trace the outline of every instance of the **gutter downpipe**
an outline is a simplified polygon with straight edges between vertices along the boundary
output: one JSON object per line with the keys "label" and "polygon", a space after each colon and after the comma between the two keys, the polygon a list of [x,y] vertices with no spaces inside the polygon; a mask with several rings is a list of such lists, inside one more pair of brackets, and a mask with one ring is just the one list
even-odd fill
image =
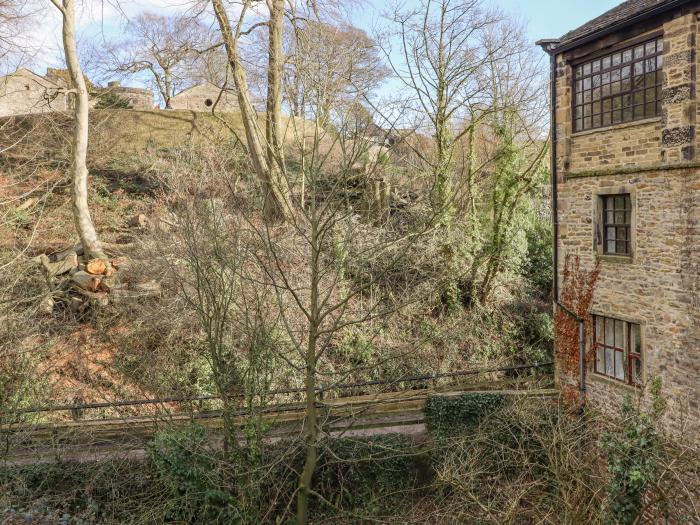
{"label": "gutter downpipe", "polygon": [[554,310],[558,307],[573,318],[577,320],[579,328],[579,391],[582,401],[585,405],[585,320],[561,303],[559,296],[558,271],[558,193],[556,146],[557,140],[557,122],[556,109],[557,92],[556,88],[557,74],[556,47],[559,41],[553,40],[541,40],[536,43],[550,55],[551,87],[551,127],[550,131],[551,141],[551,175],[552,209],[553,245],[553,296]]}
{"label": "gutter downpipe", "polygon": [[556,54],[552,48],[550,57],[551,63],[551,107],[552,105],[551,116],[551,171],[552,205],[553,237],[553,296],[556,303],[559,303],[558,268],[558,211],[557,158],[556,146],[557,142],[557,118],[556,114],[557,110],[556,106],[557,94],[556,86],[557,76],[557,69]]}

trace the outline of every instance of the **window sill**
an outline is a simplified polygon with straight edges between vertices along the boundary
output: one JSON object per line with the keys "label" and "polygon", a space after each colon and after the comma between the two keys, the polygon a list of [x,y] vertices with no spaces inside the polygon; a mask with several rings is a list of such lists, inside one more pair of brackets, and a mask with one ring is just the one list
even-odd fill
{"label": "window sill", "polygon": [[625,391],[630,392],[640,392],[642,389],[642,387],[635,385],[631,385],[627,383],[599,374],[596,372],[591,372],[587,375],[592,381],[617,387]]}
{"label": "window sill", "polygon": [[633,256],[613,255],[609,255],[598,253],[598,259],[602,262],[607,262],[617,264],[631,264],[635,261]]}
{"label": "window sill", "polygon": [[640,126],[661,122],[661,116],[659,116],[618,124],[574,132],[571,135],[572,138],[601,132],[626,129],[631,127]]}

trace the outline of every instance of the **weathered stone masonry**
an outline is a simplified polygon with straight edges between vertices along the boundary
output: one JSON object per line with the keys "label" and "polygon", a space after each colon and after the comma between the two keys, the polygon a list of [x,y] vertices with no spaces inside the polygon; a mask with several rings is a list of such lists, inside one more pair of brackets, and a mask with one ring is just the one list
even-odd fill
{"label": "weathered stone masonry", "polygon": [[[567,254],[580,257],[582,266],[590,270],[600,258],[600,275],[594,294],[591,313],[641,324],[644,380],[661,377],[670,405],[667,417],[670,427],[696,439],[700,438],[700,162],[697,127],[699,108],[696,84],[698,64],[697,47],[700,7],[687,7],[631,30],[627,29],[617,37],[606,36],[605,42],[587,43],[592,53],[604,50],[606,45],[623,45],[626,40],[661,33],[664,43],[662,109],[659,117],[575,133],[572,126],[573,62],[586,56],[585,48],[556,54],[557,71],[555,108],[557,121],[555,154],[558,186],[559,282]],[[595,247],[595,203],[598,195],[629,193],[633,200],[633,231],[632,254],[629,258],[600,257]],[[616,412],[625,395],[635,392],[635,388],[593,373],[593,363],[587,363],[586,386],[588,403],[604,411]]]}

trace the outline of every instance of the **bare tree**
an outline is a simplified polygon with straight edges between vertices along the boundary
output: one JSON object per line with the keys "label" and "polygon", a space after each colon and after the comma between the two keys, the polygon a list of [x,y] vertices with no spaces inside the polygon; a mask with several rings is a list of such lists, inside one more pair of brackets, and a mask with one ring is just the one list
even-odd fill
{"label": "bare tree", "polygon": [[[294,115],[302,115],[302,99],[306,96],[314,97],[314,94],[303,94],[300,89],[304,85],[320,96],[320,122],[325,125],[328,120],[331,107],[337,107],[341,101],[352,102],[362,96],[367,96],[388,76],[388,70],[384,65],[375,41],[362,30],[344,21],[336,23],[314,19],[313,13],[294,13],[294,38],[289,42],[290,65],[288,69],[286,82],[288,96]],[[324,83],[311,83],[312,77]],[[298,77],[305,74],[306,80]]]}
{"label": "bare tree", "polygon": [[[499,22],[499,17],[484,10],[479,0],[421,0],[414,9],[397,9],[389,15],[396,31],[382,37],[382,48],[396,76],[409,92],[416,112],[423,115],[425,131],[434,137],[435,150],[433,158],[427,159],[434,174],[433,206],[443,214],[447,223],[453,211],[452,175],[455,150],[460,139],[467,134],[474,124],[475,117],[488,108],[489,103],[481,73],[484,67],[494,56],[500,57],[501,50],[498,45],[487,47],[483,45],[485,31]],[[394,45],[400,59],[393,58]]]}
{"label": "bare tree", "polygon": [[[481,205],[471,202],[469,206],[471,216],[481,213],[487,217],[482,228],[483,242],[473,258],[470,278],[471,298],[482,303],[487,302],[492,293],[497,276],[504,270],[512,253],[513,237],[517,232],[515,227],[523,213],[529,196],[545,183],[547,176],[546,155],[550,145],[543,132],[547,111],[546,81],[539,73],[539,58],[534,52],[521,27],[508,19],[486,31],[484,40],[487,47],[502,49],[501,56],[492,55],[480,74],[490,99],[489,110],[483,114],[481,134],[483,142],[489,144],[481,149],[481,155],[487,162],[482,171],[488,174],[488,180],[479,188],[474,181],[476,158],[469,159],[470,199],[478,195]],[[472,137],[469,153],[473,155],[476,140]]]}
{"label": "bare tree", "polygon": [[[294,151],[305,191],[300,201],[301,205],[282,231],[268,228],[251,218],[247,219],[248,228],[258,241],[259,249],[253,252],[258,270],[262,270],[275,292],[280,321],[292,344],[292,352],[285,358],[299,373],[303,382],[305,411],[304,432],[305,457],[296,492],[297,524],[308,523],[310,500],[320,496],[313,488],[313,479],[319,457],[324,453],[324,415],[319,406],[319,385],[343,381],[359,367],[351,363],[344,367],[332,366],[329,355],[344,333],[396,314],[406,305],[405,296],[386,285],[387,275],[396,272],[415,252],[416,245],[433,231],[434,215],[429,211],[411,227],[404,228],[389,220],[388,202],[372,199],[374,182],[382,179],[381,148],[367,131],[374,131],[365,119],[357,119],[357,108],[366,93],[362,85],[351,86],[352,76],[346,85],[347,96],[334,99],[321,86],[330,86],[339,79],[335,67],[319,67],[322,63],[332,65],[339,49],[330,45],[317,50],[313,60],[300,67],[298,73],[310,123],[305,119],[291,121]],[[415,290],[426,276],[412,274],[406,287]],[[331,120],[335,123],[333,131],[321,124]],[[361,189],[362,198],[354,197],[358,185]],[[368,229],[376,228],[377,235],[368,234]]]}
{"label": "bare tree", "polygon": [[30,0],[0,0],[0,72],[4,69],[13,69],[30,57],[35,50],[33,45],[24,38],[24,33],[36,12],[35,6],[31,5]]}
{"label": "bare tree", "polygon": [[483,9],[480,0],[421,0],[414,8],[397,8],[388,15],[395,30],[381,36],[382,49],[395,75],[408,91],[419,126],[434,139],[434,150],[421,156],[432,172],[432,207],[441,216],[446,240],[443,250],[444,265],[448,270],[443,292],[448,309],[454,310],[460,298],[456,275],[458,273],[455,248],[449,240],[455,213],[455,153],[460,140],[471,132],[489,106],[480,72],[494,55],[501,56],[499,46],[483,46],[485,30],[497,24],[499,17]]}
{"label": "bare tree", "polygon": [[284,161],[282,122],[282,82],[284,70],[284,57],[282,45],[283,37],[285,0],[268,0],[268,8],[270,12],[270,18],[268,26],[269,43],[268,52],[267,85],[266,139],[267,143],[267,158],[268,166],[278,165],[280,171],[285,172]]}
{"label": "bare tree", "polygon": [[[414,8],[396,8],[388,17],[395,29],[381,36],[381,45],[395,75],[408,91],[414,119],[426,135],[433,137],[433,147],[428,151],[414,150],[432,174],[432,205],[435,212],[441,214],[444,233],[443,260],[446,271],[442,294],[448,310],[453,310],[460,302],[485,301],[492,289],[493,279],[503,269],[505,236],[520,203],[537,182],[547,144],[541,138],[542,106],[539,102],[545,99],[542,78],[533,66],[538,62],[526,49],[520,29],[503,15],[486,9],[480,0],[421,0]],[[455,243],[454,222],[460,215],[467,218],[465,235],[470,236],[466,250]],[[469,290],[465,293],[463,285],[465,271],[459,252],[468,253],[475,261],[467,273]],[[487,253],[491,254],[491,262],[485,266],[484,281],[477,285],[475,280]],[[478,213],[491,213],[489,220],[479,220]],[[485,183],[482,194],[478,187],[480,180]],[[521,175],[516,181],[514,171]]]}
{"label": "bare tree", "polygon": [[13,51],[17,34],[18,26],[22,18],[19,11],[19,7],[14,0],[2,0],[0,3],[0,61],[6,60],[7,56]]}
{"label": "bare tree", "polygon": [[[276,162],[269,162],[268,153],[272,155],[281,143],[280,138],[270,150],[264,144],[256,112],[253,106],[246,74],[239,50],[239,44],[244,32],[243,25],[247,15],[253,4],[252,0],[244,0],[235,26],[231,25],[223,0],[211,0],[214,12],[221,33],[238,98],[240,112],[244,127],[248,152],[263,190],[265,218],[271,222],[282,222],[288,219],[291,212],[290,189],[279,151],[274,154]],[[281,82],[279,71],[281,64],[279,60],[281,41],[272,35],[279,30],[280,5],[276,4],[270,14],[275,17],[276,30],[271,33],[271,65],[276,71],[272,76],[275,83]],[[273,90],[273,102],[268,101],[268,109],[269,133],[274,134],[275,130],[279,126],[281,106],[277,93],[280,88],[276,86]]]}
{"label": "bare tree", "polygon": [[154,13],[144,12],[129,21],[125,29],[126,37],[122,42],[109,44],[103,58],[101,68],[109,72],[124,75],[147,73],[164,102],[166,108],[170,108],[173,96],[192,83],[191,70],[192,64],[201,50],[209,47],[208,33],[205,27],[195,19],[186,15],[163,16]]}
{"label": "bare tree", "polygon": [[110,263],[108,258],[103,251],[91,218],[88,202],[88,177],[87,158],[89,115],[89,107],[88,92],[84,76],[81,68],[76,45],[76,25],[75,0],[50,0],[62,15],[62,35],[65,58],[71,82],[71,93],[75,95],[72,157],[72,199],[74,220],[86,258],[96,258],[104,260],[108,267]]}

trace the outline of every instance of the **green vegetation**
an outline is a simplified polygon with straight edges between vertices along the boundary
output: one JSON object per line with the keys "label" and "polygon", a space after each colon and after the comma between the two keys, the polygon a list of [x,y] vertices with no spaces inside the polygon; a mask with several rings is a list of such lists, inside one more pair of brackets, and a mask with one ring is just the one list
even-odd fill
{"label": "green vegetation", "polygon": [[[650,382],[649,392],[652,402],[650,408],[646,410],[636,407],[631,397],[626,397],[622,409],[622,420],[619,428],[614,431],[603,433],[602,438],[602,447],[608,463],[609,480],[607,486],[607,501],[609,508],[607,523],[626,525],[638,523],[641,512],[647,504],[644,500],[648,490],[658,482],[659,470],[663,460],[661,456],[664,452],[659,430],[660,420],[666,406],[666,401],[661,395],[661,381],[656,378]],[[669,502],[664,502],[664,515],[668,512],[666,506]]]}
{"label": "green vegetation", "polygon": [[[692,523],[693,509],[685,495],[699,458],[665,440],[656,426],[663,400],[645,411],[626,404],[620,424],[607,424],[593,413],[582,419],[554,400],[516,399],[478,393],[452,400],[433,398],[426,411],[433,439],[414,441],[400,434],[374,437],[324,439],[321,444],[311,514],[318,523],[349,523],[375,521],[386,523],[479,523],[488,524],[548,522],[570,524],[636,523],[642,512],[661,520]],[[288,504],[296,489],[294,473],[303,465],[304,447],[294,440],[265,445],[260,468],[214,445],[204,428],[193,426],[178,430],[162,430],[149,448],[145,460],[110,459],[95,463],[60,463],[0,469],[0,504],[10,516],[29,516],[38,521],[57,515],[70,523],[139,524],[176,523],[289,523],[292,518]]]}
{"label": "green vegetation", "polygon": [[433,396],[427,400],[425,410],[426,425],[432,434],[438,436],[450,435],[462,431],[477,424],[482,418],[487,417],[504,403],[505,395],[496,393],[467,393],[455,398],[450,398],[438,396]]}
{"label": "green vegetation", "polygon": [[[0,214],[0,404],[0,522],[83,524],[288,524],[433,523],[602,525],[666,519],[678,523],[699,521],[690,495],[700,493],[697,451],[670,438],[659,382],[625,403],[618,417],[603,416],[537,387],[553,383],[523,366],[553,360],[552,263],[547,127],[547,81],[521,24],[469,1],[397,3],[379,43],[348,23],[328,5],[272,0],[268,10],[226,8],[224,0],[210,0],[220,34],[181,31],[191,20],[150,14],[139,18],[145,29],[194,40],[177,47],[195,61],[177,82],[208,78],[228,85],[218,100],[229,108],[235,99],[241,112],[139,111],[115,94],[105,93],[89,115],[59,111],[0,119],[0,201],[9,205]],[[245,36],[264,25],[269,29],[268,57],[250,55]],[[372,92],[391,71],[402,87],[390,103]],[[266,113],[256,114],[258,91],[248,81],[267,80]],[[281,118],[282,94],[293,117]],[[170,84],[162,94],[166,104],[177,86]],[[267,65],[267,71],[245,72],[252,64]],[[23,410],[62,404],[61,410]],[[45,423],[33,429],[16,423]]]}
{"label": "green vegetation", "polygon": [[111,91],[110,91],[99,96],[98,102],[95,104],[94,108],[98,110],[105,109],[131,109],[132,107],[130,101]]}

